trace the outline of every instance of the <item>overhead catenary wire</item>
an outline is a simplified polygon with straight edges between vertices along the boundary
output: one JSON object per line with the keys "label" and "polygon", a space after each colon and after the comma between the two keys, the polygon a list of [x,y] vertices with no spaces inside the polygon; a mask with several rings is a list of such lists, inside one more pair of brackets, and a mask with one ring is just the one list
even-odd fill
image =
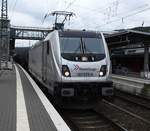
{"label": "overhead catenary wire", "polygon": [[64,10],[66,10],[72,6],[77,0],[72,0],[74,1],[70,2]]}
{"label": "overhead catenary wire", "polygon": [[[65,11],[73,5],[76,1],[77,0],[72,0],[74,1],[70,2],[64,10]],[[45,15],[42,21],[42,25],[44,23],[45,19],[51,15],[51,13],[49,13],[49,10]],[[59,16],[58,15],[58,17],[59,17]]]}
{"label": "overhead catenary wire", "polygon": [[18,0],[15,0],[14,5],[12,8],[12,14],[10,18],[11,20],[12,18],[14,14],[14,13]]}
{"label": "overhead catenary wire", "polygon": [[[73,5],[75,5],[75,2],[78,0],[74,0],[70,2],[69,2],[67,6],[64,10],[66,10],[72,6]],[[46,13],[42,21],[43,24],[45,20],[50,14],[50,13]],[[112,4],[114,2],[109,3]],[[87,8],[88,9],[89,11],[89,8]],[[115,0],[117,1],[119,0]],[[78,5],[77,4],[77,6],[78,6]],[[91,10],[92,9],[90,9],[90,10]]]}
{"label": "overhead catenary wire", "polygon": [[[67,9],[71,7],[72,5],[76,5],[75,6],[83,8],[89,10],[87,11],[91,11],[91,10],[95,12],[96,12],[100,11],[96,9],[87,8],[89,7],[82,6],[78,4],[75,4],[76,0],[71,1],[73,2],[68,3],[67,7],[64,9]],[[101,13],[103,14],[103,12],[98,12]],[[112,4],[114,2],[109,3]],[[119,0],[115,0],[117,1]],[[102,9],[101,8],[101,10],[102,10]]]}
{"label": "overhead catenary wire", "polygon": [[8,6],[9,10],[12,10],[13,5],[14,1],[12,0],[10,1],[12,2],[8,3]]}
{"label": "overhead catenary wire", "polygon": [[138,14],[144,12],[148,10],[150,10],[150,7],[144,9],[131,14],[129,14],[125,16],[123,16],[114,20],[110,21],[106,23],[95,27],[95,28],[107,25],[112,23],[115,22],[126,19],[127,18]]}
{"label": "overhead catenary wire", "polygon": [[[50,12],[51,12],[49,9],[49,2],[50,1],[46,0],[46,4],[47,8],[46,6],[47,10],[47,11],[44,15],[44,16],[41,21],[42,25],[43,25],[45,21],[51,14]],[[60,1],[61,0],[56,0],[57,5],[59,5]]]}
{"label": "overhead catenary wire", "polygon": [[[101,25],[99,25],[98,24],[100,23],[94,22],[94,23],[98,25],[95,27],[99,27],[104,26],[110,24],[114,22],[123,20],[123,22],[126,18],[131,17],[127,15],[129,15],[133,16],[133,13],[135,16],[135,13],[140,12],[142,11],[140,10],[144,10],[148,8],[144,8],[148,6],[148,4],[144,4],[137,7],[135,5],[134,8],[130,8],[130,12],[132,12],[131,14],[125,15],[123,15],[129,13],[129,11],[125,12],[122,12],[118,14],[113,16],[113,18],[117,17],[115,18],[117,19],[112,20],[111,21],[112,17],[111,18],[109,21],[105,21],[107,20],[105,19],[99,21],[108,22]],[[68,4],[65,9],[72,8],[75,6],[80,7],[83,9],[85,9],[89,11],[89,13],[95,12],[95,13],[99,14],[103,14],[104,16],[106,15],[104,9],[107,9],[109,6],[103,9],[102,7],[99,11],[99,9],[94,9],[87,7],[84,6],[79,4],[76,2],[78,0],[73,0],[70,2],[68,2]],[[122,3],[118,3],[121,4],[123,3],[121,1],[123,0],[117,0]],[[114,1],[109,4],[110,6]],[[88,14],[89,18],[90,17],[92,16]],[[48,15],[48,14],[49,13],[45,14]],[[82,18],[84,16],[83,14]],[[117,18],[118,17],[119,15],[119,18]],[[92,22],[93,23],[93,20]]]}
{"label": "overhead catenary wire", "polygon": [[[123,22],[124,21],[124,17],[123,17],[120,15],[121,17],[103,24],[102,27],[103,25],[108,25],[109,23],[111,24],[112,23],[117,21],[122,21]],[[144,4],[144,5],[139,6],[137,8],[135,8],[134,13],[136,13],[140,11],[138,9],[142,9],[143,7],[147,7],[148,6],[148,4]],[[96,27],[95,26],[92,26],[94,28],[95,27],[96,28],[96,27],[100,27],[100,26],[96,26]],[[95,25],[97,25],[98,23],[94,22]],[[126,15],[126,17],[130,17],[128,15]],[[125,14],[127,14],[127,12],[124,12]],[[145,10],[145,8],[143,10],[140,10],[141,11]],[[104,21],[105,19],[102,20],[101,21]],[[123,14],[122,12],[121,14]],[[131,13],[129,15],[131,15]],[[133,16],[133,13],[132,13]],[[93,23],[93,21],[92,22]],[[146,8],[147,9],[147,8]],[[137,11],[138,10],[138,11]],[[129,12],[129,11],[128,12]],[[130,11],[131,12],[131,11]],[[136,11],[136,12],[135,11]],[[90,16],[90,15],[89,15]],[[82,16],[83,17],[83,16]]]}
{"label": "overhead catenary wire", "polygon": [[[116,9],[115,14],[117,14],[117,15],[112,15],[113,17],[118,17],[118,14],[120,17],[121,15],[127,14],[127,13],[132,11],[132,12],[144,8],[148,6],[148,4],[144,4],[137,7],[127,12],[122,12],[122,13],[120,13],[119,14],[117,13],[117,9]],[[106,15],[106,13],[104,11],[101,11],[97,9],[93,9],[88,7],[82,6],[76,3],[76,4],[74,4],[74,6],[81,7],[82,9],[85,9],[88,10],[89,12],[94,12],[98,14],[100,13],[100,14]],[[101,8],[101,10],[104,10],[107,9],[109,7],[103,9]],[[102,21],[106,21],[106,19],[104,19]],[[113,2],[109,3],[112,4]],[[108,14],[110,16],[110,14]],[[121,1],[121,0],[119,2]],[[109,6],[110,7],[110,6]],[[117,8],[117,7],[116,7]],[[90,16],[90,15],[89,15]],[[108,23],[108,22],[107,22]]]}
{"label": "overhead catenary wire", "polygon": [[[67,7],[63,10],[66,10],[72,6],[77,0],[73,0],[72,2],[68,3]],[[49,10],[45,15],[42,21],[42,25],[43,24],[46,18],[50,15]],[[91,9],[89,10],[94,10],[94,9],[87,8],[87,10]],[[109,3],[112,4],[114,2]],[[76,5],[79,6],[81,5]],[[117,1],[119,0],[115,0]],[[120,0],[120,1],[121,1],[122,0]],[[86,8],[86,7],[85,6],[85,8]],[[95,11],[96,11],[97,10],[95,10]]]}
{"label": "overhead catenary wire", "polygon": [[[79,4],[75,4],[75,1],[74,4],[73,2],[74,6],[79,7],[83,9],[84,9],[94,12],[101,13],[102,15],[103,11],[104,9],[105,11],[106,7],[105,8],[101,7],[98,7],[102,9],[101,10],[90,8]],[[69,5],[69,4],[68,3],[68,5]],[[71,4],[71,6],[72,6],[72,5]]]}
{"label": "overhead catenary wire", "polygon": [[[133,10],[134,11],[148,6],[148,4],[144,4],[144,5],[139,6],[127,12],[123,12],[116,15],[118,16],[119,15],[122,15],[132,11]],[[98,13],[103,14],[103,12],[101,12],[101,11],[97,9],[93,9],[79,5],[76,5],[82,8],[87,9],[89,11],[96,12],[94,13],[100,14]],[[105,8],[106,9],[109,7]]]}
{"label": "overhead catenary wire", "polygon": [[141,5],[137,7],[134,8],[134,9],[124,12],[120,12],[122,13],[117,14],[117,16],[121,16],[128,13],[128,12],[132,11],[136,11],[140,9],[143,9],[149,6],[149,4],[144,4],[142,5]]}

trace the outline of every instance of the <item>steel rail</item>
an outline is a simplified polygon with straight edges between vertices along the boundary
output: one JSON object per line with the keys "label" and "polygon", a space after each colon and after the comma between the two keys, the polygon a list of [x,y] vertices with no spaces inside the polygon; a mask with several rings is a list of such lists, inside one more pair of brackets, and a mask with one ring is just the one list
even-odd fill
{"label": "steel rail", "polygon": [[129,116],[135,117],[135,118],[140,120],[144,122],[145,123],[150,125],[150,121],[147,120],[143,118],[142,117],[128,111],[116,105],[105,100],[101,100],[106,104],[109,105],[125,113],[131,115]]}
{"label": "steel rail", "polygon": [[150,105],[150,99],[145,97],[139,96],[141,95],[136,95],[124,92],[120,91],[117,91],[115,94],[115,96],[123,100],[130,102],[134,104],[145,108],[149,110],[150,110],[150,106],[147,106],[149,104]]}

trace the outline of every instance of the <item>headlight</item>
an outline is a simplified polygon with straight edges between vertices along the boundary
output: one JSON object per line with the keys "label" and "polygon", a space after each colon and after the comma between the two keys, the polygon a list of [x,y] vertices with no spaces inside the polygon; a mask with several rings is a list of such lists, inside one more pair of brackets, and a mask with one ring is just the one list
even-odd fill
{"label": "headlight", "polygon": [[107,69],[107,65],[102,65],[100,69],[99,76],[102,77],[106,75]]}
{"label": "headlight", "polygon": [[71,74],[67,71],[64,73],[66,77],[67,77]]}
{"label": "headlight", "polygon": [[99,72],[99,76],[103,76],[104,73],[101,71]]}
{"label": "headlight", "polygon": [[62,65],[62,75],[66,77],[71,77],[71,74],[69,69],[67,65]]}
{"label": "headlight", "polygon": [[80,60],[84,61],[88,61],[88,58],[84,56],[80,58],[82,59]]}

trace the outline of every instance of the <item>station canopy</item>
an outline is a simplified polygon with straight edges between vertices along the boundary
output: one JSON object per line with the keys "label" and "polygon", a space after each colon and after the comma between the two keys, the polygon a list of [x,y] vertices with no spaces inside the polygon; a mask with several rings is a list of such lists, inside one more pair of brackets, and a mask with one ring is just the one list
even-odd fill
{"label": "station canopy", "polygon": [[110,34],[105,34],[105,37],[109,48],[114,48],[126,46],[134,45],[137,46],[135,45],[139,45],[139,43],[142,45],[146,44],[150,44],[150,33],[148,32],[139,31],[127,29],[128,30],[122,30],[116,31]]}

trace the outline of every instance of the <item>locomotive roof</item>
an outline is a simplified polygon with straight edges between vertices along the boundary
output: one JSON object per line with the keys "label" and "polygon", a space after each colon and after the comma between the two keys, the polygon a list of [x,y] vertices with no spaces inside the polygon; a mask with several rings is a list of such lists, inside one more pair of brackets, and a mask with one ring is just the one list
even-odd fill
{"label": "locomotive roof", "polygon": [[91,31],[81,30],[62,30],[64,31],[59,31],[59,35],[63,37],[66,37],[64,36],[69,37],[90,37],[91,38],[100,37],[100,33],[95,31]]}

